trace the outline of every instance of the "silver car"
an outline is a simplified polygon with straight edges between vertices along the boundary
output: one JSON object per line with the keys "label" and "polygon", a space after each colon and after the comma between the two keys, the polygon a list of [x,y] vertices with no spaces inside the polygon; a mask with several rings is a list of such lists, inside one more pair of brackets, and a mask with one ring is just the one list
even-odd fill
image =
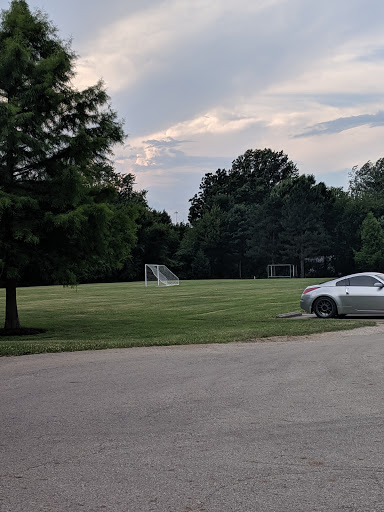
{"label": "silver car", "polygon": [[308,286],[302,293],[300,303],[301,308],[308,313],[314,312],[319,318],[329,318],[337,316],[344,316],[348,314],[362,314],[366,313],[375,314],[384,314],[384,274],[375,272],[365,272],[346,276],[320,284]]}

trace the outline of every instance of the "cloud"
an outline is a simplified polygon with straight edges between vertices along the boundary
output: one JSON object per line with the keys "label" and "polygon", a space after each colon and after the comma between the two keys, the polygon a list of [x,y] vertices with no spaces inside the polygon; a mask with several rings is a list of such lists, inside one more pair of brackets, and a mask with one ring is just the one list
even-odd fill
{"label": "cloud", "polygon": [[322,135],[327,134],[333,134],[361,126],[366,125],[370,127],[384,126],[384,112],[381,111],[376,114],[369,114],[346,117],[342,117],[337,119],[325,122],[319,123],[309,128],[302,133],[294,136],[297,138]]}
{"label": "cloud", "polygon": [[139,187],[150,189],[148,196],[158,209],[162,203],[173,210],[177,196],[188,198],[198,191],[199,182],[205,173],[231,165],[232,160],[249,149],[268,147],[286,152],[299,166],[300,171],[330,177],[344,169],[382,157],[384,95],[381,84],[384,80],[384,34],[382,27],[384,4],[381,0],[325,0],[318,2],[303,0],[236,0],[135,0],[110,0],[107,11],[103,4],[92,1],[31,0],[33,4],[46,3],[53,21],[66,33],[74,35],[74,48],[79,54],[77,85],[83,87],[104,78],[114,107],[125,121],[129,145],[116,149],[116,167],[122,172],[134,172]]}
{"label": "cloud", "polygon": [[[213,1],[201,0],[169,0],[160,2],[155,2],[139,11],[133,12],[99,31],[84,57],[79,60],[78,71],[93,83],[95,76],[104,76],[112,92],[124,89],[142,81],[150,75],[167,74],[177,76],[177,72],[172,65],[182,54],[184,58],[184,68],[191,64],[189,57],[195,52],[194,48],[200,48],[200,36],[205,33],[204,44],[218,40],[214,27],[217,22],[224,28],[223,18],[227,20],[234,8],[230,0]],[[286,0],[259,0],[256,4],[243,0],[239,0],[236,9],[242,9],[242,16],[254,14],[279,3],[285,3]],[[183,55],[183,50],[189,50],[189,55]]]}
{"label": "cloud", "polygon": [[375,62],[379,61],[380,62],[384,61],[384,47],[379,47],[368,51],[364,54],[363,55],[359,55],[356,60],[358,60],[364,62],[366,61],[371,62]]}
{"label": "cloud", "polygon": [[[312,105],[317,104],[319,107],[328,106],[334,107],[338,109],[355,108],[360,108],[364,105],[375,105],[384,103],[384,94],[379,92],[375,93],[363,92],[346,92],[338,91],[340,92],[318,93],[314,92],[300,93],[301,101],[306,103],[307,105],[312,104]],[[282,96],[282,100],[286,105],[294,100],[296,103],[299,95],[294,95],[294,99],[288,95]]]}
{"label": "cloud", "polygon": [[187,135],[194,136],[201,134],[208,134],[208,133],[220,135],[226,133],[233,133],[245,130],[251,126],[260,123],[260,118],[256,117],[251,114],[238,113],[224,109],[215,109],[203,115],[198,116],[192,119],[183,121],[172,126],[167,129],[167,133],[172,134],[174,137]]}
{"label": "cloud", "polygon": [[183,169],[195,168],[197,172],[204,173],[230,164],[234,158],[233,153],[229,151],[227,155],[222,149],[218,150],[215,143],[218,138],[227,137],[233,141],[236,133],[241,134],[251,127],[263,124],[258,118],[252,115],[245,115],[241,106],[239,110],[217,109],[204,115],[170,126],[163,132],[158,132],[150,134],[149,138],[144,140],[138,137],[130,138],[130,143],[119,150],[116,156],[116,161],[122,165],[131,165],[130,172],[137,173],[150,169],[162,170],[178,168],[181,173]]}
{"label": "cloud", "polygon": [[152,139],[151,139],[143,141],[144,144],[146,144],[150,145],[154,147],[165,148],[173,148],[182,144],[189,141],[177,140],[175,140],[175,139],[171,137],[166,137],[168,138],[160,140]]}
{"label": "cloud", "polygon": [[188,201],[198,191],[202,176],[207,172],[215,171],[219,168],[231,166],[232,158],[190,155],[180,147],[187,148],[194,141],[178,140],[168,137],[161,139],[152,138],[141,142],[141,144],[134,140],[134,144],[126,147],[116,154],[116,164],[117,170],[123,173],[131,172],[135,175],[136,189],[144,189],[148,191],[147,197],[151,207],[161,211],[167,204],[167,209],[175,220],[187,222],[188,216]]}
{"label": "cloud", "polygon": [[[301,0],[281,0],[252,2],[239,0],[235,6],[231,0],[195,0],[166,0],[132,12],[95,33],[78,66],[79,78],[84,84],[87,80],[93,83],[102,75],[110,92],[117,101],[130,133],[151,133],[202,116],[218,107],[232,109],[246,98],[287,83],[292,85],[292,90],[297,93],[301,82],[306,92],[317,89],[307,87],[309,78],[312,86],[319,83],[319,65],[338,55],[338,48],[351,33],[355,38],[360,33],[361,7],[358,2],[333,2],[325,0],[319,5]],[[371,30],[375,31],[376,20],[384,10],[376,3],[370,8]],[[322,92],[327,92],[333,76],[327,76]],[[338,90],[343,90],[346,81],[340,76]],[[336,62],[331,74],[339,68]]]}
{"label": "cloud", "polygon": [[196,168],[199,173],[204,172],[204,169],[220,168],[218,167],[228,164],[228,158],[222,157],[198,156],[190,155],[177,147],[184,145],[188,145],[190,142],[183,140],[176,140],[170,137],[163,139],[152,139],[143,141],[141,145],[126,148],[116,154],[116,161],[122,165],[132,165],[132,171],[136,174],[155,170],[158,173],[164,175],[164,170],[168,171],[176,169],[178,170]]}

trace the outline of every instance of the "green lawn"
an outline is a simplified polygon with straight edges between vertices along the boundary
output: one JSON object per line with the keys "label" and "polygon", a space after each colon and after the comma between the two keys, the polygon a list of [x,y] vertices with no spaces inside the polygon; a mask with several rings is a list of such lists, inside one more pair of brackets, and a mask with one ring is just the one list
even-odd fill
{"label": "green lawn", "polygon": [[[16,355],[36,353],[139,346],[205,343],[221,343],[273,336],[288,335],[300,335],[351,328],[373,323],[361,320],[336,319],[328,320],[312,319],[308,320],[276,319],[276,314],[299,310],[300,295],[304,287],[318,280],[302,279],[281,279],[277,280],[228,280],[184,281],[179,286],[163,288],[151,287],[145,288],[143,282],[81,285],[77,288],[64,288],[60,286],[25,288],[18,288],[18,301],[20,321],[23,326],[48,329],[46,333],[34,336],[0,337],[0,355]],[[3,324],[5,290],[0,290],[0,319]]]}

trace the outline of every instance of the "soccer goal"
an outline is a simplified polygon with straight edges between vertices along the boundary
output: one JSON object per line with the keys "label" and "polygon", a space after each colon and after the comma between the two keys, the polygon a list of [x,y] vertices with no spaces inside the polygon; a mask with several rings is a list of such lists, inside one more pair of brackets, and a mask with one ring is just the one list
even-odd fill
{"label": "soccer goal", "polygon": [[295,265],[291,264],[270,264],[267,268],[268,278],[290,278],[297,277],[297,270]]}
{"label": "soccer goal", "polygon": [[145,264],[145,286],[153,285],[158,286],[170,286],[179,285],[179,278],[171,271],[164,265],[152,264]]}

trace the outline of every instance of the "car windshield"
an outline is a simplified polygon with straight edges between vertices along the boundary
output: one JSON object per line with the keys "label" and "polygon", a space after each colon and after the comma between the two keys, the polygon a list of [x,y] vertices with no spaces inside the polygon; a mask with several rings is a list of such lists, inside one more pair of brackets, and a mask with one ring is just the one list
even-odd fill
{"label": "car windshield", "polygon": [[374,275],[383,281],[384,281],[384,274],[382,273],[379,273],[377,274]]}

